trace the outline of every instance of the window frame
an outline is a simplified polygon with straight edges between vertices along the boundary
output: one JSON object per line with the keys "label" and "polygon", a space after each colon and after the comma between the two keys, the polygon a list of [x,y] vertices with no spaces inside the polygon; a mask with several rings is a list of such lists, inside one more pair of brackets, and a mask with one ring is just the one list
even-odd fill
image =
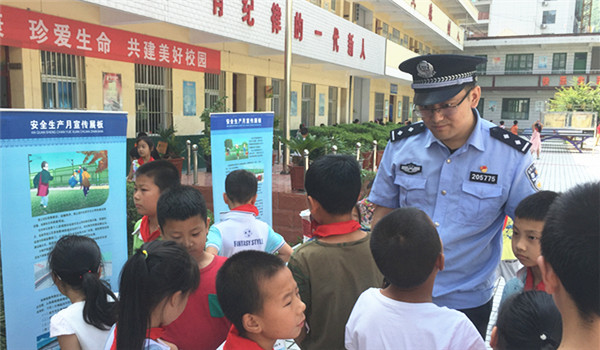
{"label": "window frame", "polygon": [[76,55],[46,51],[40,50],[40,75],[42,94],[42,105],[44,109],[86,109],[86,88],[85,65],[85,57]]}
{"label": "window frame", "polygon": [[503,98],[502,100],[501,119],[506,120],[529,120],[529,111],[531,106],[530,102],[530,98]]}
{"label": "window frame", "polygon": [[[532,53],[530,54],[506,54],[505,70],[505,74],[533,74],[533,64],[534,54]],[[525,67],[522,66],[525,65]]]}

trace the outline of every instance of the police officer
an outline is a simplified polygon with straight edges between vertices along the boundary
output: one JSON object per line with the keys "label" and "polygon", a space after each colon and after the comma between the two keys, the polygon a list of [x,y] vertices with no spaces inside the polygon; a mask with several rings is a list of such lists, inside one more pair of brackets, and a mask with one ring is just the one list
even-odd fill
{"label": "police officer", "polygon": [[528,149],[531,145],[525,140],[481,118],[476,108],[481,96],[481,89],[476,83],[476,65],[485,62],[485,58],[459,55],[426,55],[412,58],[401,63],[399,69],[413,76],[415,115],[421,118],[420,122],[392,131],[369,197],[376,206],[373,218],[373,225],[386,214],[398,207],[416,207],[428,214],[437,228],[444,246],[446,268],[437,275],[433,292],[433,303],[465,312],[484,338],[491,311],[496,268],[500,260],[502,245],[501,231],[505,215],[513,216],[515,208],[523,198],[538,190],[537,173]]}

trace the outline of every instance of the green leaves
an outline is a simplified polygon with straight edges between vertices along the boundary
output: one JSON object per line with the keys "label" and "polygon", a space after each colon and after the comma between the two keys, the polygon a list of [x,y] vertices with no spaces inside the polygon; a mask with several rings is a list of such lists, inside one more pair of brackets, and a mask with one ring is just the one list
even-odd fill
{"label": "green leaves", "polygon": [[577,80],[574,78],[572,82],[572,86],[557,88],[557,91],[554,96],[550,101],[550,111],[600,111],[600,90],[596,87],[591,86],[591,83],[582,84],[578,84]]}

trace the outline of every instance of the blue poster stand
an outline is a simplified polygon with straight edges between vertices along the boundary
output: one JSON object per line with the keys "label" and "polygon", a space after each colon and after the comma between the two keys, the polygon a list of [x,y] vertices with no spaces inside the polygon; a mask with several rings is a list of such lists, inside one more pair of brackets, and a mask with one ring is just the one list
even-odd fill
{"label": "blue poster stand", "polygon": [[223,199],[222,195],[225,191],[225,177],[233,170],[244,169],[254,173],[258,181],[257,198],[256,205],[259,211],[258,218],[272,226],[272,170],[273,138],[273,124],[274,116],[273,112],[253,112],[249,113],[211,113],[211,154],[213,178],[213,199],[215,222],[220,222],[220,214],[229,210]]}
{"label": "blue poster stand", "polygon": [[[127,116],[122,112],[101,112],[0,109],[0,232],[2,271],[7,343],[8,349],[58,349],[58,342],[48,334],[50,317],[69,305],[70,301],[57,290],[48,269],[47,256],[60,236],[71,234],[88,236],[96,240],[102,251],[104,266],[102,278],[108,281],[116,293],[120,270],[127,258],[126,237],[126,206],[125,157]],[[85,171],[89,176],[89,186],[83,186],[80,175]],[[38,175],[45,164],[48,175],[43,177],[47,183],[43,183]]]}

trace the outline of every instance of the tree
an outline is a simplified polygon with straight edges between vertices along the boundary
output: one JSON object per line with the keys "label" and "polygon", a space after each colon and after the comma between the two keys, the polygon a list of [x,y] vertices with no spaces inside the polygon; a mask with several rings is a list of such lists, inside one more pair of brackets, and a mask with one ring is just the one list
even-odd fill
{"label": "tree", "polygon": [[550,101],[550,111],[600,111],[600,88],[591,86],[591,83],[583,84],[578,84],[574,78],[572,85],[573,86],[557,88],[557,91],[554,96]]}

